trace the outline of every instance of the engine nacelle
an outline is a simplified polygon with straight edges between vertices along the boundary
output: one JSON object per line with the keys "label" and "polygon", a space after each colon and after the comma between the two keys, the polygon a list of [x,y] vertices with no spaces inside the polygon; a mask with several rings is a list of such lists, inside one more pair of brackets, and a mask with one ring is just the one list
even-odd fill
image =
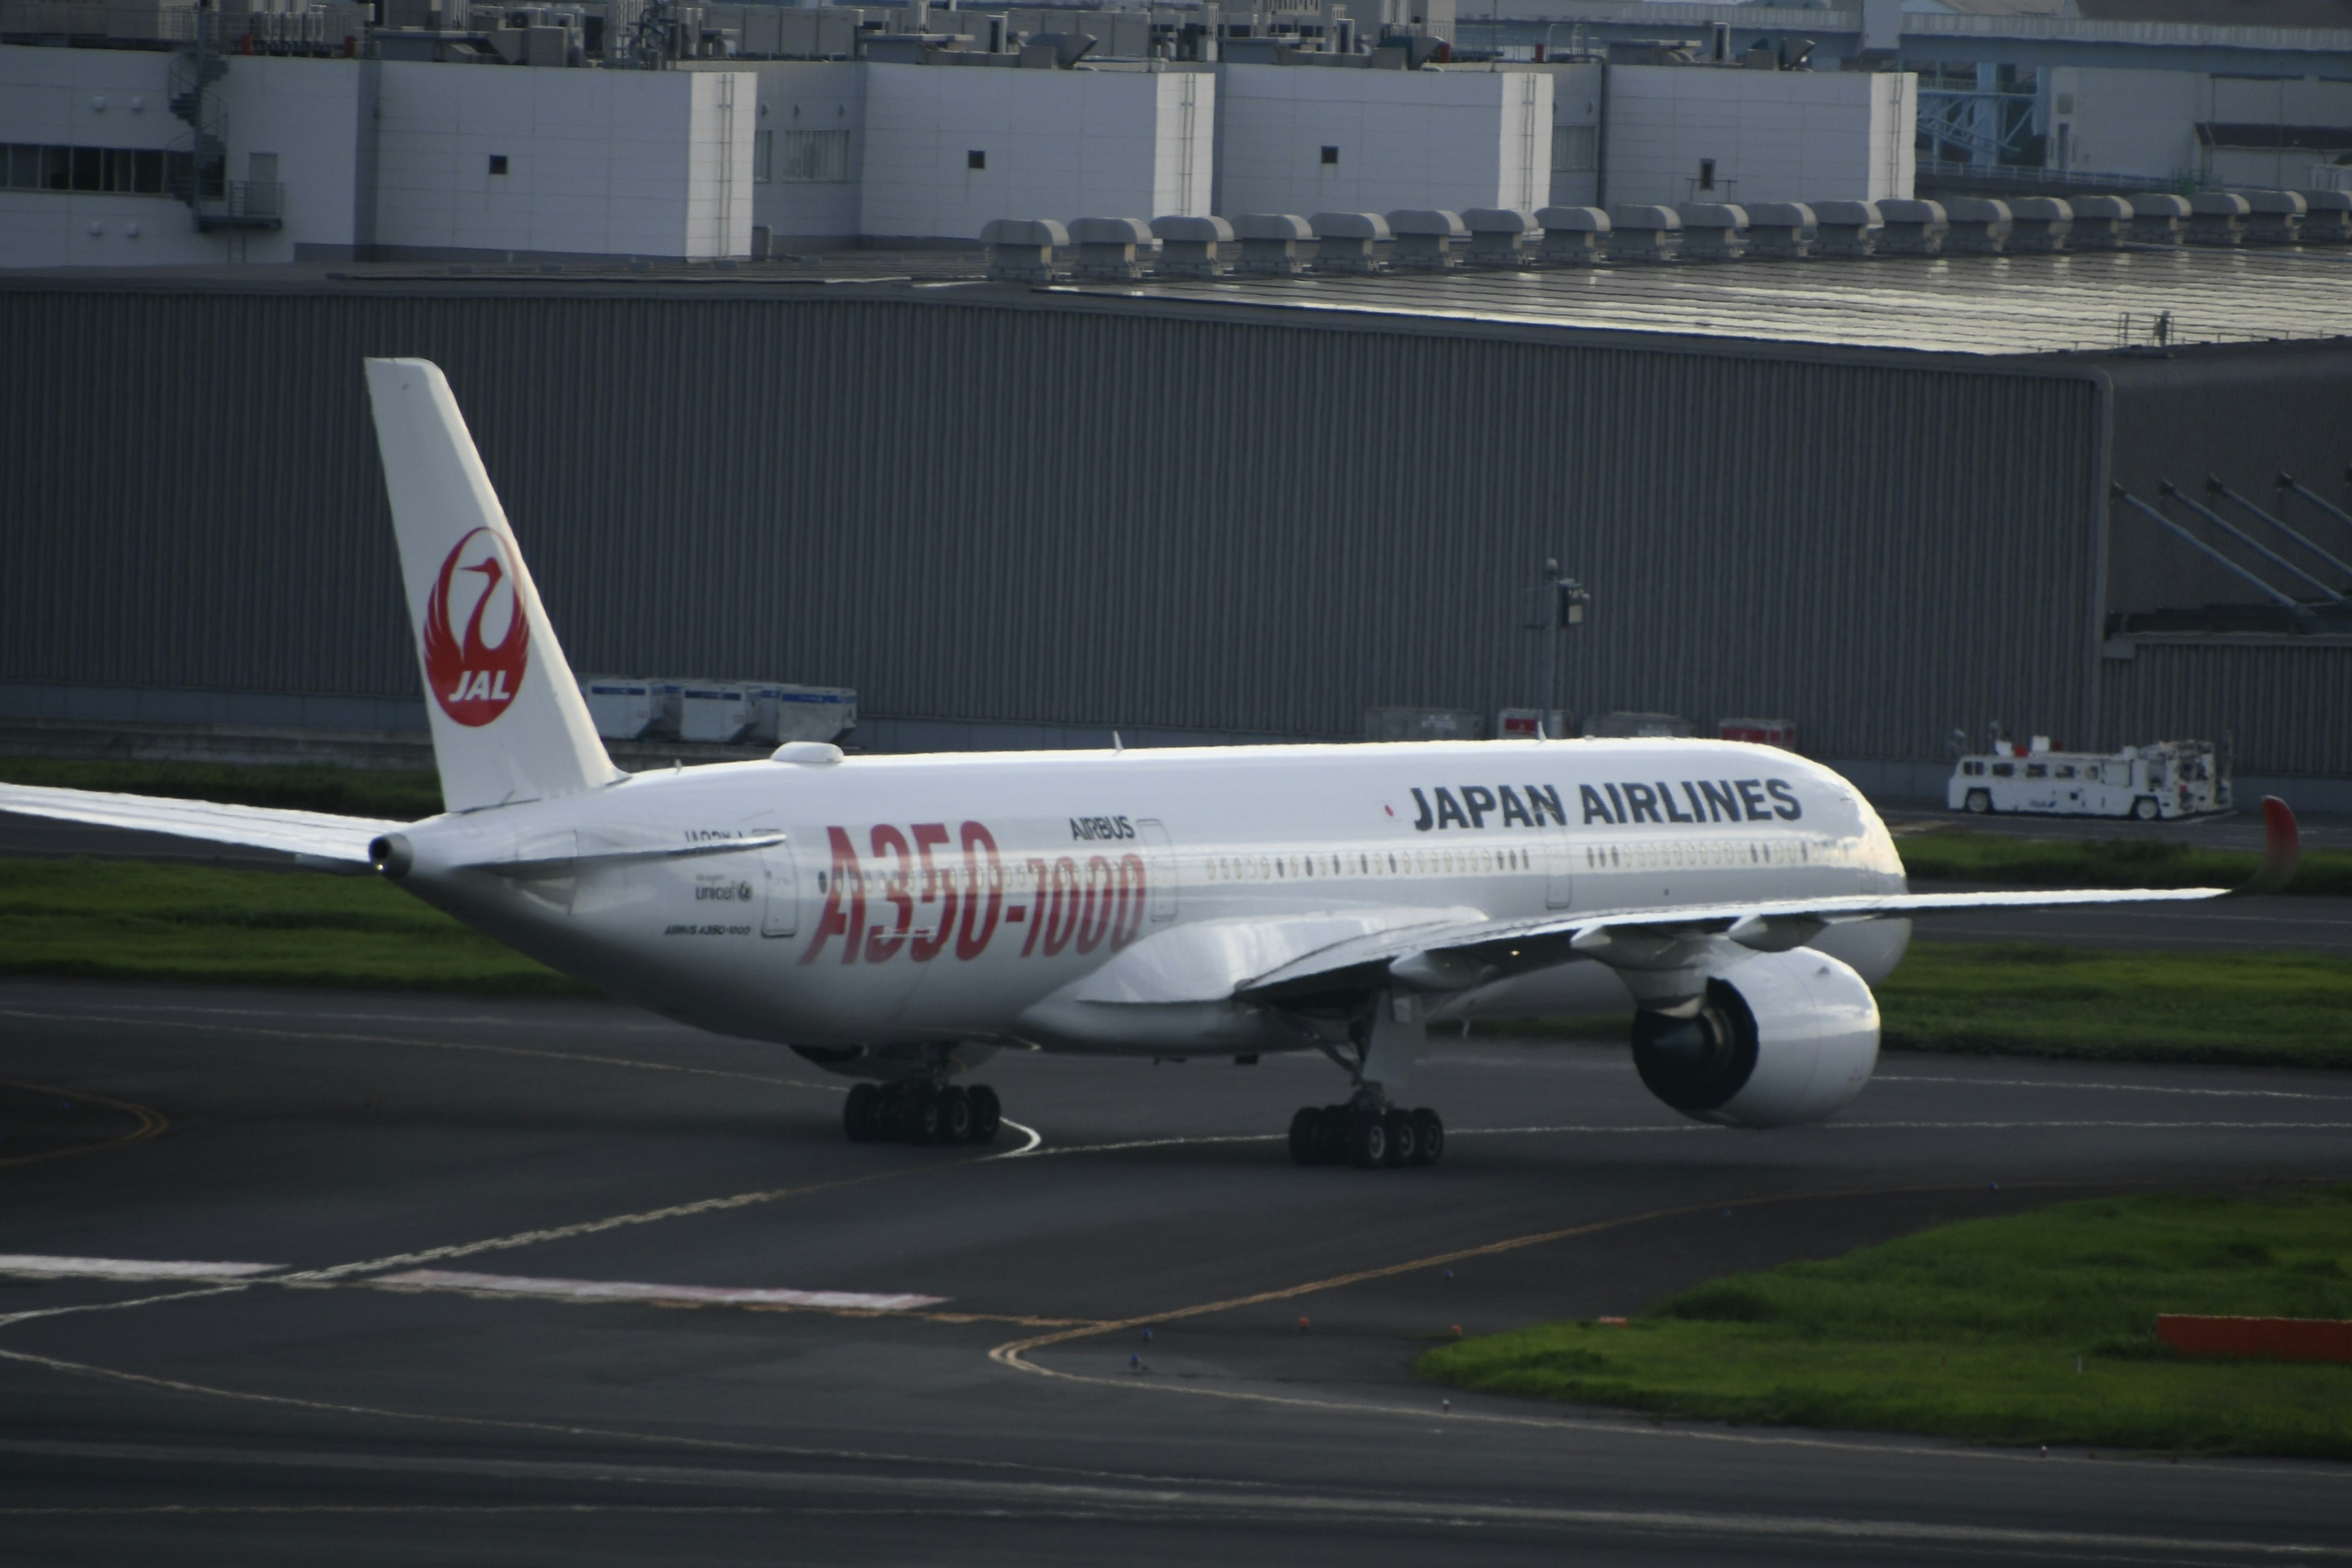
{"label": "engine nacelle", "polygon": [[1697,1120],[1748,1128],[1776,1127],[1823,1120],[1861,1090],[1875,1065],[1880,1037],[1880,1014],[1868,985],[1852,967],[1814,949],[1800,948],[1746,959],[1710,976],[1699,1007],[1688,1016],[1647,1010],[1637,1013],[1632,1037],[1635,1064],[1645,1085],[1666,1104]]}

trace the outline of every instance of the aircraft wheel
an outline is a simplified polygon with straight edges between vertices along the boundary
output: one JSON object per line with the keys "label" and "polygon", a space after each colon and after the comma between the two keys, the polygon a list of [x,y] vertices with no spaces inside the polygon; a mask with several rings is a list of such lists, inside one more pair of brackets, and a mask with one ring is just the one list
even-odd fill
{"label": "aircraft wheel", "polygon": [[1354,1117],[1349,1128],[1347,1142],[1348,1153],[1352,1163],[1360,1168],[1369,1169],[1378,1168],[1387,1163],[1390,1147],[1388,1118],[1380,1114],[1366,1114]]}
{"label": "aircraft wheel", "polygon": [[908,1086],[901,1124],[901,1135],[908,1143],[926,1145],[941,1141],[943,1108],[940,1092],[929,1084]]}
{"label": "aircraft wheel", "polygon": [[1001,1126],[1001,1101],[993,1089],[984,1085],[972,1085],[968,1091],[971,1113],[970,1142],[979,1144],[993,1143]]}
{"label": "aircraft wheel", "polygon": [[881,1090],[871,1082],[859,1082],[850,1089],[845,1106],[844,1117],[845,1131],[852,1142],[875,1142],[881,1133],[879,1112],[881,1108]]}
{"label": "aircraft wheel", "polygon": [[942,1142],[960,1143],[971,1142],[975,1123],[970,1092],[963,1086],[950,1086],[939,1091],[940,1112],[939,1138]]}
{"label": "aircraft wheel", "polygon": [[1351,1110],[1343,1104],[1322,1107],[1317,1113],[1316,1125],[1315,1163],[1320,1164],[1339,1163],[1349,1158],[1349,1136],[1351,1124]]}
{"label": "aircraft wheel", "polygon": [[1303,1107],[1296,1111],[1288,1133],[1289,1151],[1294,1163],[1303,1167],[1324,1163],[1321,1131],[1322,1112],[1314,1107]]}
{"label": "aircraft wheel", "polygon": [[1387,1147],[1381,1163],[1387,1166],[1397,1167],[1418,1163],[1415,1121],[1412,1112],[1400,1109],[1390,1109],[1383,1117]]}
{"label": "aircraft wheel", "polygon": [[1444,1155],[1445,1134],[1442,1120],[1433,1110],[1423,1108],[1411,1112],[1415,1132],[1415,1142],[1412,1158],[1412,1163],[1424,1166],[1435,1164]]}

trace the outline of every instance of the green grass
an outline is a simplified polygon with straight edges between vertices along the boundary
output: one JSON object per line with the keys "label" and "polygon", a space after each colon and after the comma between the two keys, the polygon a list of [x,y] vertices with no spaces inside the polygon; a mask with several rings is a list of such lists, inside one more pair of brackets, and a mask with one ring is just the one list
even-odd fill
{"label": "green grass", "polygon": [[[2112,952],[2023,943],[1915,942],[1896,972],[1874,988],[1882,1011],[1883,1040],[1887,1048],[2041,1058],[2352,1068],[2352,962],[2321,953],[2259,952]],[[1476,1023],[1474,1034],[1622,1042],[1630,1035],[1631,1014],[1614,1017],[1499,1019]]]}
{"label": "green grass", "polygon": [[586,994],[585,988],[461,925],[380,879],[73,858],[0,860],[0,973],[57,976],[445,990],[526,994]]}
{"label": "green grass", "polygon": [[[2168,838],[2041,839],[1957,829],[1906,835],[1896,844],[1906,871],[1915,881],[1957,881],[2039,887],[2134,887],[2235,886],[2251,877],[2260,861],[2257,855],[2203,848]],[[2290,894],[2352,896],[2352,850],[2305,850],[2296,875],[2284,890]]]}
{"label": "green grass", "polygon": [[436,773],[428,769],[364,769],[329,764],[246,765],[205,763],[146,762],[0,757],[0,782],[152,795],[406,821],[439,814],[444,808]]}
{"label": "green grass", "polygon": [[1701,1418],[1922,1433],[2008,1443],[2053,1443],[2205,1452],[2352,1459],[2352,1365],[2194,1360],[2173,1354],[2153,1338],[2158,1312],[2352,1318],[2352,1187],[2253,1201],[2173,1194],[2071,1203],[2017,1216],[1952,1225],[1838,1258],[1716,1279],[1665,1301],[1621,1329],[1570,1321],[1445,1345],[1421,1358],[1424,1374],[1458,1386]]}
{"label": "green grass", "polygon": [[2091,1059],[2230,1063],[2352,1068],[2352,961],[2323,954],[2228,952],[2111,952],[2042,945],[1915,942],[1896,972],[1877,987],[1885,1045],[1896,1048]]}

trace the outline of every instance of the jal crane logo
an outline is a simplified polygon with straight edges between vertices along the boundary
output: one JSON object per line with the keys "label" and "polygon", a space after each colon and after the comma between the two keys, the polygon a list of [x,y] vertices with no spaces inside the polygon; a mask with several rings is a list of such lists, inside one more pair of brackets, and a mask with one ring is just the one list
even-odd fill
{"label": "jal crane logo", "polygon": [[[528,661],[529,629],[511,569],[499,538],[486,527],[477,527],[458,541],[443,563],[427,602],[422,638],[423,658],[427,681],[441,709],[457,722],[473,728],[490,723],[503,713],[520,693]],[[499,630],[496,643],[486,642],[486,626]],[[455,629],[460,615],[465,618],[462,636]]]}

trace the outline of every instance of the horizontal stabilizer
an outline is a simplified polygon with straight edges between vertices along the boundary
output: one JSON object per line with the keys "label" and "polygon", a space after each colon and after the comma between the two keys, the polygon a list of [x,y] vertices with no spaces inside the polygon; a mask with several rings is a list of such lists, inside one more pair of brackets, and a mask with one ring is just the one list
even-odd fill
{"label": "horizontal stabilizer", "polygon": [[0,811],[278,851],[332,864],[325,868],[365,869],[369,864],[368,846],[376,837],[406,824],[296,810],[217,804],[121,794],[0,784]]}

